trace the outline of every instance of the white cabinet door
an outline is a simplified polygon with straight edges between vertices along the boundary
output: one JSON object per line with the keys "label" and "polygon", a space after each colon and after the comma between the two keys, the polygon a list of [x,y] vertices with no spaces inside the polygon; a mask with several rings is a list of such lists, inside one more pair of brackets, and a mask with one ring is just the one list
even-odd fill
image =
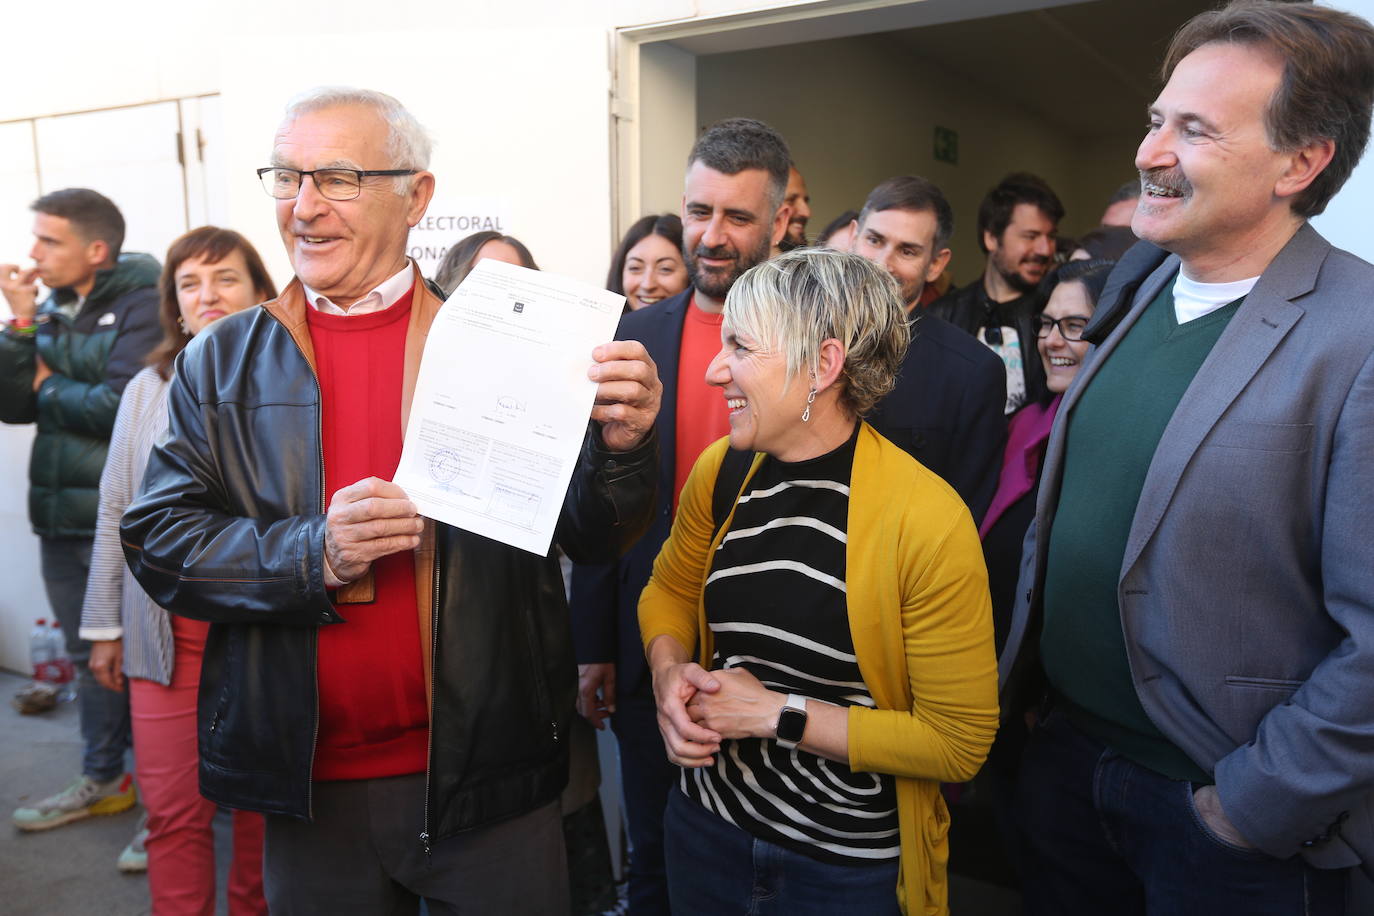
{"label": "white cabinet door", "polygon": [[188,229],[184,171],[178,156],[180,121],[177,102],[165,102],[119,109],[36,119],[37,143],[43,193],[67,187],[89,187],[109,197],[120,209],[126,221],[125,250],[150,252],[161,261],[170,242]]}
{"label": "white cabinet door", "polygon": [[[33,243],[32,229],[33,215],[27,208],[38,195],[38,182],[31,121],[20,121],[0,124],[0,263],[18,264],[26,267],[33,264],[28,255]],[[0,317],[9,317],[9,310],[0,297]]]}
{"label": "white cabinet door", "polygon": [[205,225],[227,226],[227,198],[221,105],[219,95],[179,99],[181,122],[181,137],[187,194],[188,226],[193,228]]}

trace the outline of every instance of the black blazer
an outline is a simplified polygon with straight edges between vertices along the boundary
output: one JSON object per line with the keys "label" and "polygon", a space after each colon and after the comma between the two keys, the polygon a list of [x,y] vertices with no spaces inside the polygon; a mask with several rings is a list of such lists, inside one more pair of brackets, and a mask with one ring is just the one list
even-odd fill
{"label": "black blazer", "polygon": [[879,403],[868,421],[881,433],[951,485],[970,508],[976,525],[987,511],[996,490],[1007,433],[1004,411],[1006,400],[1006,372],[1000,357],[978,340],[941,318],[919,310],[912,326],[912,339],[893,391]]}
{"label": "black blazer", "polygon": [[652,691],[637,621],[637,606],[640,593],[649,580],[655,558],[670,533],[676,471],[676,405],[681,337],[693,290],[690,286],[684,292],[643,309],[623,315],[615,338],[641,341],[655,363],[662,386],[661,406],[656,421],[659,438],[659,477],[656,506],[651,524],[644,536],[615,564],[574,565],[570,601],[575,656],[579,664],[615,662],[617,696],[626,696],[638,690]]}

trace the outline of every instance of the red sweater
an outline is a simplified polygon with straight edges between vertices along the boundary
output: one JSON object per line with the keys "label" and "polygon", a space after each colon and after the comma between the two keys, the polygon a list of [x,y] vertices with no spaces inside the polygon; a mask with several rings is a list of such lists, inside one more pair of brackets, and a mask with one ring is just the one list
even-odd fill
{"label": "red sweater", "polygon": [[676,421],[675,475],[673,500],[674,512],[683,487],[698,457],[711,444],[730,432],[729,412],[721,389],[707,384],[705,377],[708,367],[722,349],[721,330],[723,314],[704,312],[696,306],[694,294],[688,303],[680,345],[677,395],[675,407]]}
{"label": "red sweater", "polygon": [[[428,714],[417,613],[413,554],[407,550],[374,562],[375,602],[341,606],[345,622],[320,628],[318,642],[319,726],[313,775],[316,780],[366,779],[423,772],[427,764]],[[402,447],[401,408],[405,341],[413,289],[387,310],[353,317],[324,314],[310,307],[307,313],[321,391],[321,414],[326,493],[331,500],[336,491],[369,476],[392,480],[398,465]]]}

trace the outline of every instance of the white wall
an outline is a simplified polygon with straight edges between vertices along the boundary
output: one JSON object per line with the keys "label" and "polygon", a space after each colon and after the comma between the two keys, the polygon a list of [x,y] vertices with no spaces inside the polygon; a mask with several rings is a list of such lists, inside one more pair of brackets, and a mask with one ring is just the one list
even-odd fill
{"label": "white wall", "polygon": [[[255,178],[254,169],[266,165],[283,107],[290,97],[313,86],[334,82],[373,88],[397,96],[429,130],[436,141],[431,169],[436,175],[437,195],[504,199],[509,217],[508,232],[525,242],[543,268],[595,281],[603,276],[610,225],[609,115],[607,101],[610,82],[605,31],[597,28],[528,28],[414,32],[377,36],[339,36],[332,40],[329,59],[286,60],[278,68],[225,68],[222,97],[226,142],[229,223],[253,240],[275,277],[285,279],[292,275],[275,226],[274,207]],[[262,39],[240,37],[229,51],[246,56]]]}
{"label": "white wall", "polygon": [[[1374,234],[1370,228],[1371,205],[1374,205],[1374,150],[1367,149],[1363,158],[1346,184],[1328,206],[1327,211],[1312,221],[1313,225],[1332,243],[1356,254],[1367,261],[1374,262]],[[1374,0],[1318,0],[1319,4],[1354,13],[1374,23]]]}
{"label": "white wall", "polygon": [[42,583],[38,542],[30,527],[27,508],[27,485],[29,458],[35,431],[31,425],[20,426],[0,425],[0,468],[9,484],[0,500],[0,556],[4,557],[4,587],[0,589],[0,668],[23,672],[28,672],[27,639],[35,618],[53,618]]}

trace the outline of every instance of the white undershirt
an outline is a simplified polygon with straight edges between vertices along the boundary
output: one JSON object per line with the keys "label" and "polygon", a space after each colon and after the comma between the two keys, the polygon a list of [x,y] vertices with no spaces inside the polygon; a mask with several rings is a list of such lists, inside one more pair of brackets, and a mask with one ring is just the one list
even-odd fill
{"label": "white undershirt", "polygon": [[1259,276],[1225,283],[1205,283],[1189,279],[1180,271],[1175,281],[1173,293],[1177,321],[1179,325],[1204,316],[1248,294],[1258,281]]}
{"label": "white undershirt", "polygon": [[373,289],[369,294],[346,308],[340,306],[302,282],[302,286],[308,302],[320,313],[344,316],[356,316],[381,311],[396,303],[412,286],[411,260],[407,258],[405,266],[399,271]]}

